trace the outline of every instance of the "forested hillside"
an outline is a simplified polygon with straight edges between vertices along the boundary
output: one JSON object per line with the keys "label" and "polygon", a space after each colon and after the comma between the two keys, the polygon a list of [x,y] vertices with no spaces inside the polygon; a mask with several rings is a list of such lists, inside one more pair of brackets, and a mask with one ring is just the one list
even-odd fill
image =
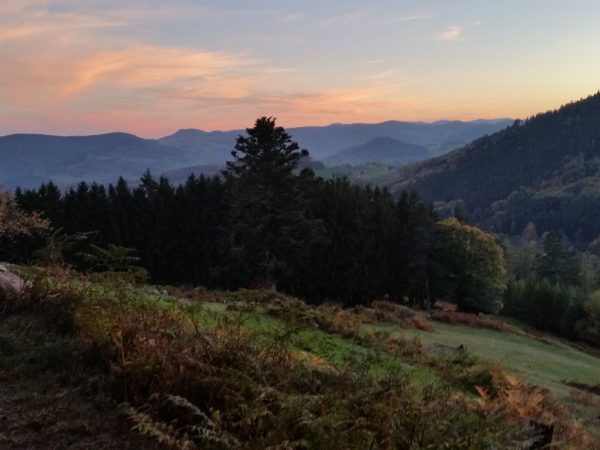
{"label": "forested hillside", "polygon": [[414,188],[428,201],[443,201],[448,209],[457,204],[463,205],[472,220],[495,232],[519,235],[530,221],[535,224],[539,232],[555,231],[584,246],[599,235],[600,214],[600,93],[580,101],[568,104],[557,110],[543,113],[524,121],[517,121],[510,127],[495,134],[478,139],[461,149],[440,157],[400,169],[399,180],[394,189]]}

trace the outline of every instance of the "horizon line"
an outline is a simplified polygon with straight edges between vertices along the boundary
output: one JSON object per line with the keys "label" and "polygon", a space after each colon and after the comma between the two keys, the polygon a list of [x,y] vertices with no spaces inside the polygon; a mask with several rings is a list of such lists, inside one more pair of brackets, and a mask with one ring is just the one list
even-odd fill
{"label": "horizon line", "polygon": [[[118,130],[87,134],[56,134],[41,132],[13,132],[6,134],[0,135],[0,138],[23,135],[36,136],[62,137],[66,138],[77,137],[90,137],[117,134],[125,134],[148,140],[159,140],[173,135],[183,131],[197,131],[207,133],[226,133],[243,131],[252,126],[228,129],[205,129],[192,127],[180,128],[171,133],[157,137],[149,137],[128,131]],[[467,123],[518,120],[510,117],[504,117],[484,118],[480,118],[468,120],[454,119],[439,119],[431,121],[421,120],[414,121],[406,120],[391,119],[378,122],[334,122],[324,125],[315,125],[283,126],[286,130],[306,128],[325,128],[335,126],[375,125],[380,125],[393,122],[397,123],[418,124],[432,125],[445,122],[450,123],[454,122]]]}

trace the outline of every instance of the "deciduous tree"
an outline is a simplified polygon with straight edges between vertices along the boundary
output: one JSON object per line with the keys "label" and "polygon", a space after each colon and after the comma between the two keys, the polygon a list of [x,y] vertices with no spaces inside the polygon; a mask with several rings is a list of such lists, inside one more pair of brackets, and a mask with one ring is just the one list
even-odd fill
{"label": "deciduous tree", "polygon": [[503,250],[495,241],[494,237],[476,227],[460,223],[456,218],[450,218],[437,223],[436,238],[434,244],[436,248],[434,256],[438,262],[437,285],[437,293],[441,296],[447,296],[451,301],[455,302],[460,310],[472,312],[497,313],[502,307],[502,298],[506,285],[506,266]]}

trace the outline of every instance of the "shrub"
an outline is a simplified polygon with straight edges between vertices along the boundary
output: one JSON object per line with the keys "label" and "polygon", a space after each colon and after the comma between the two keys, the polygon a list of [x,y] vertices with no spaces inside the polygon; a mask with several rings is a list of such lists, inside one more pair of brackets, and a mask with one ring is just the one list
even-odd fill
{"label": "shrub", "polygon": [[366,323],[389,323],[407,328],[413,328],[425,331],[433,331],[433,326],[425,320],[421,314],[414,310],[405,306],[385,300],[378,300],[371,303],[371,308],[360,307],[354,308],[355,313],[359,315]]}
{"label": "shrub", "polygon": [[322,305],[315,308],[315,320],[318,326],[325,331],[336,333],[346,337],[352,337],[357,335],[360,329],[361,323],[359,316],[337,306],[326,305]]}
{"label": "shrub", "polygon": [[407,321],[407,324],[411,327],[422,331],[433,332],[434,328],[426,319],[419,315],[415,315]]}
{"label": "shrub", "polygon": [[461,325],[476,328],[490,329],[500,331],[504,331],[508,330],[508,326],[505,322],[497,320],[491,320],[482,318],[475,314],[438,310],[432,310],[430,315],[433,320],[456,325]]}
{"label": "shrub", "polygon": [[548,391],[535,386],[526,384],[521,378],[509,374],[497,364],[490,366],[494,393],[490,393],[486,388],[476,387],[479,394],[478,404],[481,411],[487,414],[497,412],[508,418],[524,419],[528,421],[536,435],[529,448],[546,448],[553,444],[569,444],[571,448],[591,448],[589,438],[579,423],[571,420],[565,407],[553,400]]}

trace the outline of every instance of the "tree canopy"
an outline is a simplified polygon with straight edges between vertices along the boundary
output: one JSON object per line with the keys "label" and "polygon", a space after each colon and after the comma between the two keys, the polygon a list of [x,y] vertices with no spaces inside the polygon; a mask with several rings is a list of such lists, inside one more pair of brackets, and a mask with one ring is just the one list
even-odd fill
{"label": "tree canopy", "polygon": [[449,295],[450,300],[456,303],[462,311],[496,313],[502,308],[502,297],[506,287],[507,275],[505,258],[502,249],[495,241],[493,236],[475,227],[460,222],[455,218],[449,218],[438,223],[436,229],[436,256],[443,269],[439,277],[439,287]]}

